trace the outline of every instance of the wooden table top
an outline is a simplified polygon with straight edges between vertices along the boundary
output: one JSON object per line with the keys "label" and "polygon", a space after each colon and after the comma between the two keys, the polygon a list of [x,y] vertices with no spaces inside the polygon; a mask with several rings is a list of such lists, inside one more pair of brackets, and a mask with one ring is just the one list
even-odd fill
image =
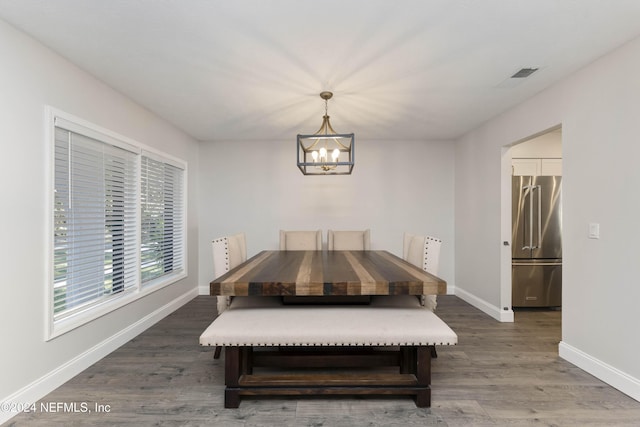
{"label": "wooden table top", "polygon": [[278,295],[317,296],[399,295],[446,294],[446,282],[386,251],[263,251],[210,283],[210,295],[245,296],[274,296]]}

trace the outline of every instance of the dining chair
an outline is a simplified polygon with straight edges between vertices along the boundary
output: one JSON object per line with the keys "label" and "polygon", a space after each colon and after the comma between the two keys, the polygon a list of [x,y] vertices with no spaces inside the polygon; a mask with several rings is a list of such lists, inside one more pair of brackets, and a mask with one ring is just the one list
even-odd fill
{"label": "dining chair", "polygon": [[311,231],[290,231],[280,230],[280,250],[322,250],[322,235],[321,230]]}
{"label": "dining chair", "polygon": [[363,231],[340,231],[328,230],[327,239],[328,250],[370,250],[370,230],[368,229]]}
{"label": "dining chair", "polygon": [[[218,278],[247,259],[246,240],[244,232],[234,235],[216,238],[212,240],[214,274],[214,278]],[[217,296],[217,311],[219,315],[229,307],[231,300],[231,296]],[[214,359],[220,358],[221,347],[215,347]]]}
{"label": "dining chair", "polygon": [[[442,240],[431,236],[421,236],[408,233],[404,233],[403,259],[431,274],[436,275],[438,274],[440,252]],[[430,310],[435,311],[437,304],[437,300],[436,295],[421,295],[421,305]]]}

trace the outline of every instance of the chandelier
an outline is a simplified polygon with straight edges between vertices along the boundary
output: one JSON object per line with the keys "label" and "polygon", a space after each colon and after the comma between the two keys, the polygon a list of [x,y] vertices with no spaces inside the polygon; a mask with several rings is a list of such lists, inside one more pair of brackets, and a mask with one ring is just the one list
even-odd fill
{"label": "chandelier", "polygon": [[332,98],[332,92],[324,91],[319,94],[325,102],[325,113],[320,129],[312,135],[297,134],[297,165],[304,175],[342,175],[351,174],[354,164],[354,133],[348,134],[338,134],[331,126],[328,113],[328,100]]}

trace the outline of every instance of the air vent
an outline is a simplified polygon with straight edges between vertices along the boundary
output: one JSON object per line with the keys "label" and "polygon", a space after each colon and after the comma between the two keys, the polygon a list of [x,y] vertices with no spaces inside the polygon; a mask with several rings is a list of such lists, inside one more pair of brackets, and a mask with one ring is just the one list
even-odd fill
{"label": "air vent", "polygon": [[530,77],[529,76],[538,70],[538,68],[522,68],[510,77],[517,79]]}

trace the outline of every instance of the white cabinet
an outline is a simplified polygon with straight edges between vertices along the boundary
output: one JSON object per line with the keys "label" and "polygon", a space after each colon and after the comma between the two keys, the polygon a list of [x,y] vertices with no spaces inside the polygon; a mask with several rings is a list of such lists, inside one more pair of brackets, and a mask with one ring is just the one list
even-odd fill
{"label": "white cabinet", "polygon": [[547,176],[562,176],[562,159],[541,159],[541,168],[540,175]]}
{"label": "white cabinet", "polygon": [[536,176],[540,175],[541,169],[541,164],[540,159],[513,159],[512,162],[513,176]]}
{"label": "white cabinet", "polygon": [[562,176],[562,159],[556,158],[512,158],[512,166],[513,176]]}

